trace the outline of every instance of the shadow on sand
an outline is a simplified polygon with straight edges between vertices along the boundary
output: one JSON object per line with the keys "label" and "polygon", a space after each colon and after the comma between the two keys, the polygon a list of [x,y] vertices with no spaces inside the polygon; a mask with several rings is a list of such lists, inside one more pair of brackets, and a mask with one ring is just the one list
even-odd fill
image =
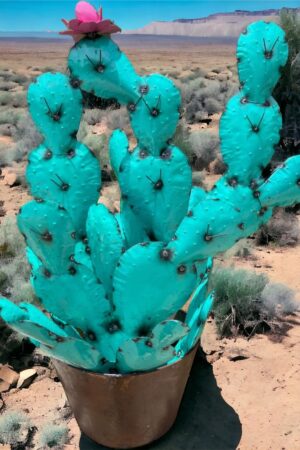
{"label": "shadow on sand", "polygon": [[[191,374],[177,419],[172,429],[161,439],[143,448],[149,450],[235,450],[240,441],[242,429],[239,417],[232,407],[225,402],[217,385],[212,369],[212,365],[207,362],[200,352],[197,353]],[[80,450],[104,450],[108,447],[98,446],[82,434],[80,441]]]}

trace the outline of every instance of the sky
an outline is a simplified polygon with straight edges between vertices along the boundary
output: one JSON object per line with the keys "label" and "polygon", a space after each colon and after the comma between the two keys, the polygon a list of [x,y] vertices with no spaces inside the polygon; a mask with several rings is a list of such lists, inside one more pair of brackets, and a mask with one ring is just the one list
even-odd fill
{"label": "sky", "polygon": [[[103,6],[104,18],[112,19],[123,29],[132,29],[140,27],[157,20],[172,20],[180,18],[191,18],[204,17],[215,12],[229,12],[237,9],[256,10],[287,7],[300,7],[300,0],[266,0],[255,1],[241,0],[237,1],[225,0],[195,0],[191,1],[187,0],[178,1],[174,0],[102,0],[92,0],[91,3],[96,7]],[[57,31],[63,29],[61,18],[72,19],[74,15],[75,0],[32,0],[28,1],[0,0],[0,31],[8,32],[31,31]]]}

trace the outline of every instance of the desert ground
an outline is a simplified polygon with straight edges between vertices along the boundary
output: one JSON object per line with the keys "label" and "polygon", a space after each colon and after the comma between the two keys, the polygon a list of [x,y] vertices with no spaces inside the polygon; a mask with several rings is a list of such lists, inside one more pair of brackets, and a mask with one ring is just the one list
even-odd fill
{"label": "desert ground", "polygon": [[[285,333],[256,334],[249,339],[239,336],[219,339],[213,317],[207,323],[201,341],[203,352],[198,355],[186,393],[182,408],[174,429],[165,439],[148,447],[149,449],[188,450],[300,450],[300,370],[299,359],[300,337],[300,314],[295,312],[284,317]],[[69,449],[99,449],[82,436],[70,409],[61,385],[51,365],[34,365],[35,378],[27,388],[13,388],[2,391],[0,403],[1,414],[13,411],[23,411],[36,429],[31,442],[26,448],[45,448],[39,442],[39,430],[54,424],[66,424],[69,430],[68,442],[59,448]],[[232,78],[236,77],[234,44],[223,43],[216,44],[188,42],[153,41],[138,42],[132,37],[120,41],[120,45],[138,70],[145,74],[155,72],[188,74],[199,67],[208,73],[229,73]],[[70,45],[69,41],[2,40],[0,42],[0,71],[9,69],[31,78],[49,69],[65,72],[66,60]],[[233,266],[267,274],[271,281],[284,284],[293,289],[300,304],[300,246],[274,246],[261,247],[253,245],[251,256],[244,258],[233,255],[218,257],[216,266]],[[22,183],[15,183],[16,178],[23,176],[26,163],[24,159],[2,168],[0,180],[0,208],[3,212],[0,222],[8,216],[14,217],[18,210],[30,197]],[[113,209],[118,209],[118,192],[115,183],[106,183],[101,194],[101,200]],[[192,130],[217,132],[220,113],[213,115],[208,127],[198,124],[191,125]],[[218,177],[208,169],[202,171],[206,186],[212,186]],[[98,124],[93,126],[93,133],[96,137],[105,130],[105,125]],[[0,135],[0,142],[10,147],[12,138],[6,135]],[[31,360],[29,356],[21,368],[27,368]],[[252,246],[252,239],[244,243]]]}

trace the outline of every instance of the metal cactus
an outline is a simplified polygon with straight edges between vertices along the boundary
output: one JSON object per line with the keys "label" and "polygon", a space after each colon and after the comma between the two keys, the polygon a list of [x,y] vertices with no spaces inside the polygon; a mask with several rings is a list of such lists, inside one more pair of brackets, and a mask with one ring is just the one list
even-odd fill
{"label": "metal cactus", "polygon": [[[237,53],[241,91],[229,101],[220,123],[221,148],[228,170],[209,193],[192,186],[191,170],[184,154],[171,143],[180,115],[180,94],[172,81],[160,75],[139,76],[125,56],[106,33],[86,32],[71,50],[69,58],[70,79],[60,74],[43,74],[29,87],[28,98],[31,115],[44,137],[44,143],[30,154],[26,177],[35,200],[22,207],[18,217],[19,227],[28,245],[28,258],[32,268],[32,284],[46,314],[35,307],[24,303],[17,306],[5,299],[0,300],[1,316],[12,328],[29,337],[47,354],[75,366],[98,372],[128,372],[149,370],[181,359],[198,341],[213,303],[213,293],[208,295],[208,281],[213,256],[228,249],[238,240],[251,234],[271,217],[273,207],[293,204],[300,199],[300,156],[291,158],[264,181],[262,171],[270,160],[279,137],[281,118],[278,106],[270,94],[280,76],[279,68],[286,63],[288,52],[283,31],[276,25],[259,22],[250,25],[239,40]],[[119,103],[127,105],[133,130],[139,144],[131,152],[126,134],[120,130],[114,131],[109,144],[110,159],[121,188],[121,212],[115,215],[97,201],[101,185],[99,164],[91,151],[75,139],[82,111],[81,89],[104,98],[116,98]],[[191,298],[185,322],[175,320],[174,315]]]}

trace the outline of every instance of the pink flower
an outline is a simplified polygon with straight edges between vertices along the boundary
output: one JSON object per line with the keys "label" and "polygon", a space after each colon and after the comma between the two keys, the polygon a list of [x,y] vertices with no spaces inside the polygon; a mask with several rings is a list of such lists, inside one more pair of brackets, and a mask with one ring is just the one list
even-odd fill
{"label": "pink flower", "polygon": [[99,36],[103,35],[107,35],[121,31],[121,29],[110,20],[103,20],[102,13],[102,7],[98,12],[94,7],[88,3],[84,1],[80,1],[76,6],[75,13],[76,11],[76,18],[69,21],[62,19],[63,23],[67,26],[68,30],[60,32],[60,34],[73,36],[74,40],[78,41],[83,38],[87,35]]}
{"label": "pink flower", "polygon": [[100,8],[99,12],[91,5],[87,2],[83,1],[81,1],[77,3],[75,10],[76,16],[79,21],[84,22],[93,22],[98,23],[102,21],[102,8]]}

